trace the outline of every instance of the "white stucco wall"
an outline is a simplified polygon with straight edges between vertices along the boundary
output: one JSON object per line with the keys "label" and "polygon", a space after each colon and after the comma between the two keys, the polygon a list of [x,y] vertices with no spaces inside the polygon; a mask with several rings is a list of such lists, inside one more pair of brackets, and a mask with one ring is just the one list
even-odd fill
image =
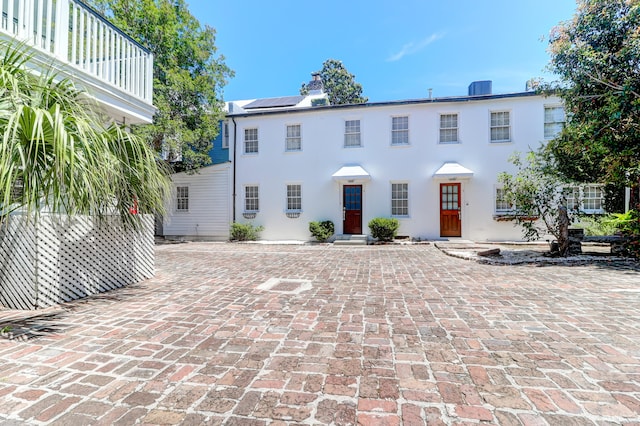
{"label": "white stucco wall", "polygon": [[[342,233],[342,183],[333,180],[331,175],[347,164],[358,164],[370,174],[370,180],[363,183],[363,233],[369,233],[367,223],[372,217],[391,217],[391,182],[405,182],[409,184],[409,217],[399,217],[401,226],[398,234],[427,239],[440,238],[439,205],[439,183],[451,181],[433,178],[434,172],[446,162],[456,162],[475,172],[472,178],[450,180],[462,183],[462,238],[477,240],[521,240],[521,232],[509,222],[497,222],[493,219],[497,178],[499,171],[513,170],[507,159],[515,151],[525,152],[530,148],[537,148],[544,139],[544,106],[561,104],[559,99],[539,96],[521,96],[506,98],[457,102],[432,102],[413,104],[371,105],[358,107],[315,109],[303,112],[270,114],[234,118],[237,124],[237,220],[244,223],[244,185],[259,185],[260,211],[252,222],[265,227],[261,237],[270,240],[294,239],[309,240],[308,221],[330,219],[336,224],[336,233]],[[510,111],[511,143],[490,143],[490,111]],[[444,113],[458,113],[459,144],[438,144],[440,115]],[[409,116],[409,146],[391,146],[391,116]],[[299,218],[291,219],[286,216],[286,184],[302,184],[302,213]],[[344,148],[344,120],[360,119],[362,144],[361,148]],[[302,152],[285,152],[286,125],[301,124]],[[259,154],[243,154],[244,128],[258,127]]]}
{"label": "white stucco wall", "polygon": [[[231,220],[231,166],[229,162],[224,164],[213,165],[202,168],[196,174],[180,173],[172,175],[172,195],[167,210],[167,214],[164,219],[163,230],[164,236],[170,238],[185,237],[189,239],[216,240],[228,240]],[[189,190],[189,211],[176,211],[176,186],[187,186]]]}

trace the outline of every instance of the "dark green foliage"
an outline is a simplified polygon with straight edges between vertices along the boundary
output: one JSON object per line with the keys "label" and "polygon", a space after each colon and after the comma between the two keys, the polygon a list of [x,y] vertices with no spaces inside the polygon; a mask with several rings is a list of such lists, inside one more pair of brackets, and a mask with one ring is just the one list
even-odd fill
{"label": "dark green foliage", "polygon": [[233,223],[230,230],[231,240],[236,241],[254,241],[258,239],[260,232],[265,229],[261,226],[255,226],[250,223]]}
{"label": "dark green foliage", "polygon": [[552,31],[550,37],[551,71],[560,76],[560,83],[552,87],[564,101],[568,119],[567,125],[559,137],[548,144],[548,149],[558,161],[558,170],[570,179],[582,182],[598,182],[637,185],[640,177],[640,82],[640,46],[638,35],[640,24],[640,0],[578,0],[578,9],[573,19],[562,23]]}
{"label": "dark green foliage", "polygon": [[610,213],[623,212],[625,209],[625,188],[622,184],[609,183],[604,186],[604,210]]}
{"label": "dark green foliage", "polygon": [[208,26],[202,27],[197,19],[189,12],[187,3],[183,0],[89,0],[90,4],[105,15],[113,23],[150,50],[154,56],[154,67],[153,102],[158,110],[151,125],[134,126],[132,130],[143,138],[159,152],[163,148],[173,154],[175,160],[181,154],[180,170],[193,170],[210,163],[209,151],[219,131],[219,121],[223,115],[222,108],[222,88],[234,73],[226,66],[223,56],[216,56],[215,30]]}
{"label": "dark green foliage", "polygon": [[[318,73],[324,86],[324,89],[327,94],[330,105],[353,104],[359,104],[368,102],[368,97],[362,96],[363,86],[355,81],[355,76],[348,71],[342,62],[334,59],[328,59],[323,63],[323,67]],[[309,90],[304,82],[300,90],[300,94],[307,95]]]}
{"label": "dark green foliage", "polygon": [[372,234],[372,236],[380,241],[392,241],[395,237],[399,228],[399,221],[394,218],[375,218],[368,222],[368,226]]}
{"label": "dark green foliage", "polygon": [[309,230],[314,237],[320,242],[325,242],[333,235],[335,230],[333,221],[328,220],[319,222],[315,221],[309,223]]}

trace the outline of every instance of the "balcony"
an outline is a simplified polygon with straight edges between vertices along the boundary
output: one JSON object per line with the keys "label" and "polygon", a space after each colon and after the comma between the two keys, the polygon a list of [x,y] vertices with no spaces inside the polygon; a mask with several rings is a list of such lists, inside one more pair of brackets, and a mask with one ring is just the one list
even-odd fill
{"label": "balcony", "polygon": [[153,74],[153,54],[79,0],[0,0],[0,38],[7,40],[16,40],[24,43],[34,50],[33,60],[29,62],[35,71],[52,65],[61,75],[70,79],[79,87],[83,88],[94,98],[109,116],[118,122],[126,124],[151,123],[155,109],[152,104]]}

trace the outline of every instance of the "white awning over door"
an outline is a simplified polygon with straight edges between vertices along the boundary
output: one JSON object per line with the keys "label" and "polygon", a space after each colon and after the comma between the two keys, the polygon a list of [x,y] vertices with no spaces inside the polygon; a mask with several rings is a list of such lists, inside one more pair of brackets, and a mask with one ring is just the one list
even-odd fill
{"label": "white awning over door", "polygon": [[335,172],[332,176],[334,180],[344,182],[368,181],[372,178],[367,171],[363,169],[360,165],[345,165]]}
{"label": "white awning over door", "polygon": [[437,179],[458,179],[469,178],[473,177],[474,173],[473,171],[463,166],[456,162],[446,162],[434,173],[433,177]]}

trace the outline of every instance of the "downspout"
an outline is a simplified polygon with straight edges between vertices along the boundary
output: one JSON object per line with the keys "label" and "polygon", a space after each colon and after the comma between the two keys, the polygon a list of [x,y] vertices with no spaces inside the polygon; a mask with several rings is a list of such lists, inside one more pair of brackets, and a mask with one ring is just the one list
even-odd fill
{"label": "downspout", "polygon": [[236,223],[236,199],[237,195],[236,190],[236,168],[237,146],[237,125],[233,116],[231,117],[233,124],[234,129],[233,140],[233,172],[232,183],[233,187],[232,200],[232,207],[233,211],[232,215],[233,223]]}

